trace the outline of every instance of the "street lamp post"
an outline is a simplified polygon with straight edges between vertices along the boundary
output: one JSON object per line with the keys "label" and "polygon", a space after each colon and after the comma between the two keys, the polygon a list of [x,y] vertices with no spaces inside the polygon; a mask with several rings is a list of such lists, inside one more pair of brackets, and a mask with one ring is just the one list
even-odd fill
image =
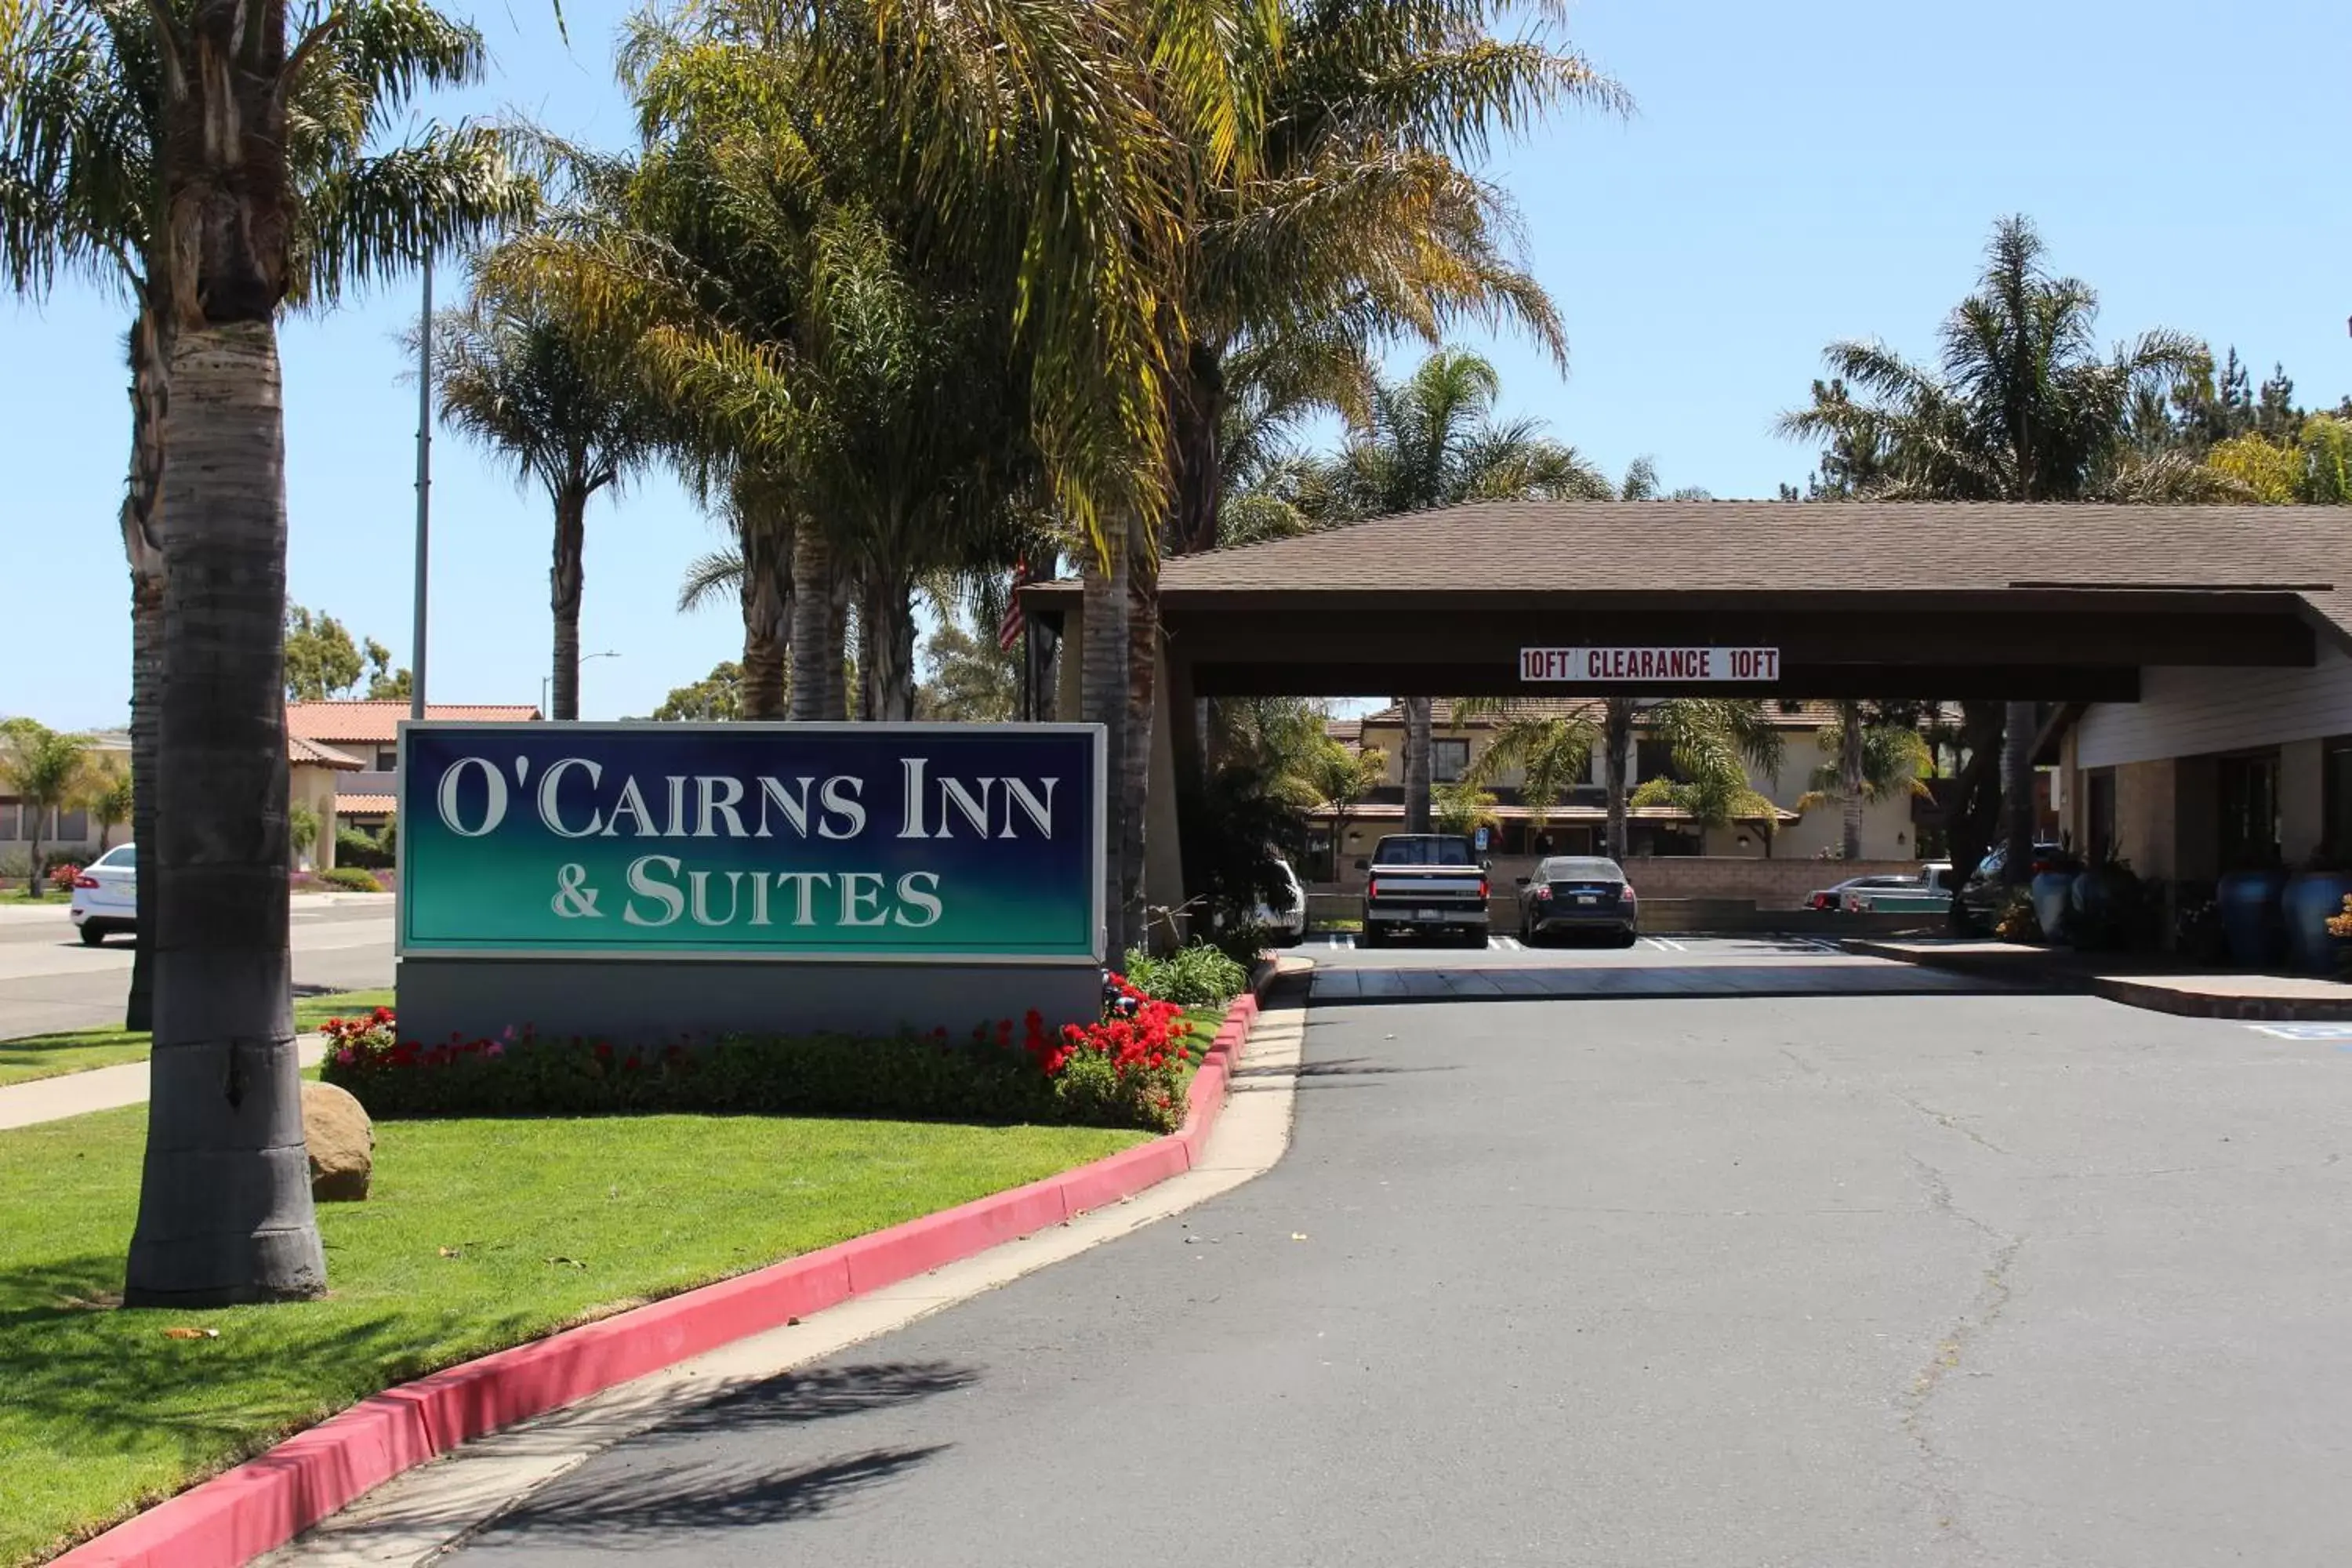
{"label": "street lamp post", "polygon": [[[582,666],[598,658],[615,658],[622,657],[614,649],[581,656],[579,662]],[[547,710],[551,677],[543,675],[541,702],[539,706],[543,716]]]}

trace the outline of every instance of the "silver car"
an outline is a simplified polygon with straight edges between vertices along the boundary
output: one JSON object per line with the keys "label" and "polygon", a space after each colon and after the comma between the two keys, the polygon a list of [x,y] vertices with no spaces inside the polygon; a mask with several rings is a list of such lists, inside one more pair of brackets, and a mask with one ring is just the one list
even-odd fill
{"label": "silver car", "polygon": [[1254,921],[1267,931],[1271,946],[1296,946],[1306,937],[1307,905],[1307,892],[1290,864],[1278,858],[1272,863],[1286,889],[1259,905],[1254,913]]}

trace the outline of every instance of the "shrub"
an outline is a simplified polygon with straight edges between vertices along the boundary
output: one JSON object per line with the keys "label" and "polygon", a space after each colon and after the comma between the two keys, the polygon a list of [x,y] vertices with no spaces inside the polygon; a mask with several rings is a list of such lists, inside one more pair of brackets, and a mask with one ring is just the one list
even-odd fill
{"label": "shrub", "polygon": [[1222,1005],[1248,985],[1248,970],[1221,946],[1197,943],[1181,949],[1163,960],[1132,949],[1126,956],[1126,979],[1143,995],[1189,1007]]}
{"label": "shrub", "polygon": [[335,858],[339,868],[380,868],[392,867],[395,858],[387,824],[387,835],[382,837],[352,827],[340,827],[335,834]]}
{"label": "shrub", "polygon": [[382,883],[371,871],[353,867],[337,866],[317,874],[320,881],[328,886],[349,891],[379,893],[384,890]]}
{"label": "shrub", "polygon": [[2012,894],[2003,907],[1994,924],[1995,934],[2004,941],[2032,943],[2043,942],[2045,935],[2030,895],[2020,892]]}
{"label": "shrub", "polygon": [[75,879],[81,872],[81,866],[71,862],[60,862],[51,866],[47,874],[47,881],[53,891],[70,894]]}
{"label": "shrub", "polygon": [[527,1025],[497,1037],[433,1045],[399,1039],[392,1010],[328,1022],[323,1079],[352,1091],[373,1118],[688,1111],[746,1114],[858,1115],[907,1119],[1076,1123],[1171,1131],[1181,1121],[1183,1076],[1199,1053],[1176,1005],[1144,1000],[1133,1015],[1050,1030],[1034,1009],[1019,1029],[1007,1018],[952,1040],[945,1029],[876,1039],[836,1034],[749,1037],[628,1046],[584,1037],[542,1037]]}

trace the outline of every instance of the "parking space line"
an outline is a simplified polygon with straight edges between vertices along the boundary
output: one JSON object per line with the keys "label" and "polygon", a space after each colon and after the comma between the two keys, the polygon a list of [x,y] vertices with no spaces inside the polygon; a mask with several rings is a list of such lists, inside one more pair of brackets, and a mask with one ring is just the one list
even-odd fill
{"label": "parking space line", "polygon": [[1522,944],[1516,937],[1505,936],[1492,936],[1489,940],[1490,948],[1500,951],[1522,951]]}
{"label": "parking space line", "polygon": [[1684,952],[1689,951],[1683,943],[1668,939],[1654,937],[1644,937],[1641,940],[1658,951]]}
{"label": "parking space line", "polygon": [[1328,946],[1334,950],[1350,950],[1356,942],[1352,933],[1336,932],[1329,935],[1328,939]]}

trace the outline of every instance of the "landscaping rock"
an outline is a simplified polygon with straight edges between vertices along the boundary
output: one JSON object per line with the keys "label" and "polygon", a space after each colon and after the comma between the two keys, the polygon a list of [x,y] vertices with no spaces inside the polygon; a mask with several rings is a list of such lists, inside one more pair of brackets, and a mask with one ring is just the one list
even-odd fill
{"label": "landscaping rock", "polygon": [[314,1201],[359,1201],[367,1198],[372,1173],[373,1128],[369,1115],[355,1098],[341,1088],[309,1080],[302,1087],[303,1122]]}

